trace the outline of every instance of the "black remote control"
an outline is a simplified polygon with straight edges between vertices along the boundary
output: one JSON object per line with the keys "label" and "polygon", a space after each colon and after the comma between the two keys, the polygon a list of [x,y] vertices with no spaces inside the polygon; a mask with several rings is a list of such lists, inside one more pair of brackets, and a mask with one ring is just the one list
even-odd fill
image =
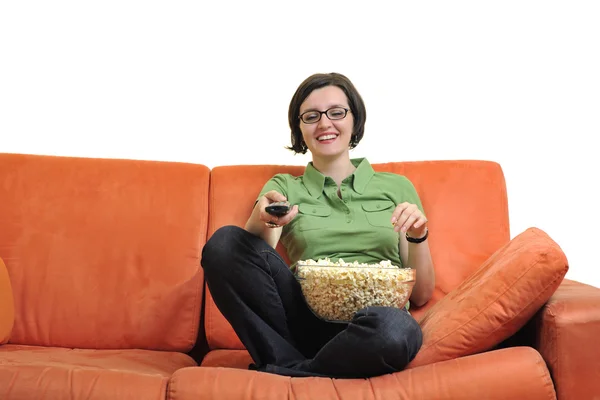
{"label": "black remote control", "polygon": [[286,215],[291,209],[291,206],[289,202],[285,201],[283,202],[276,202],[272,203],[265,207],[265,211],[270,214],[279,217]]}

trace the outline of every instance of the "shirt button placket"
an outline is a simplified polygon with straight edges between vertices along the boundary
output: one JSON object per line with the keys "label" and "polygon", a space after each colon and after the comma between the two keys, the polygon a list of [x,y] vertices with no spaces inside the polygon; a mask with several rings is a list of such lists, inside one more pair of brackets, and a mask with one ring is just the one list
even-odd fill
{"label": "shirt button placket", "polygon": [[349,199],[349,195],[347,192],[345,187],[342,187],[342,197],[345,199],[343,200],[346,208],[346,221],[347,223],[351,223],[352,222],[351,211],[349,207],[348,206]]}
{"label": "shirt button placket", "polygon": [[343,182],[342,185],[340,189],[341,198],[344,205],[345,212],[346,216],[346,221],[347,223],[351,223],[352,221],[350,208],[348,206],[348,196],[345,185]]}

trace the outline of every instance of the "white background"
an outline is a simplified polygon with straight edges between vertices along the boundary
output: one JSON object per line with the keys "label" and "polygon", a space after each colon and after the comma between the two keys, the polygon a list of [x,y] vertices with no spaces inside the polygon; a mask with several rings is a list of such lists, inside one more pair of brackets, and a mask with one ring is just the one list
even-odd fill
{"label": "white background", "polygon": [[499,162],[504,169],[508,190],[512,237],[533,225],[544,230],[563,248],[571,264],[567,277],[600,287],[598,180],[600,119],[600,3],[593,1],[502,1],[394,2],[338,1],[188,1],[18,1],[0,3],[0,152],[181,161],[213,166],[232,164],[306,164],[308,156],[295,156],[283,147],[289,144],[287,109],[294,90],[303,79],[314,72],[342,72],[352,80],[364,98],[368,112],[365,138],[351,156],[367,156],[371,162],[446,159],[485,159]]}

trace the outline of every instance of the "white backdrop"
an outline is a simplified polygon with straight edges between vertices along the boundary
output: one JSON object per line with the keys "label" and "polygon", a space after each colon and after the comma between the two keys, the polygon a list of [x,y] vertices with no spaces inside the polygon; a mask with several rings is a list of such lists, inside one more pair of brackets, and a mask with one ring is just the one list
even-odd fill
{"label": "white backdrop", "polygon": [[561,245],[571,263],[567,277],[600,287],[599,256],[600,196],[596,188],[599,169],[597,138],[600,132],[600,3],[593,1],[454,1],[450,2],[280,1],[101,1],[0,2],[0,152],[182,161],[214,166],[232,164],[306,164],[308,156],[296,156],[282,147],[288,145],[287,107],[297,85],[311,73],[336,71],[349,76],[365,99],[368,112],[365,138],[352,155],[368,157],[371,162],[444,159],[486,159],[501,163],[508,185],[512,237],[533,225],[544,230]]}

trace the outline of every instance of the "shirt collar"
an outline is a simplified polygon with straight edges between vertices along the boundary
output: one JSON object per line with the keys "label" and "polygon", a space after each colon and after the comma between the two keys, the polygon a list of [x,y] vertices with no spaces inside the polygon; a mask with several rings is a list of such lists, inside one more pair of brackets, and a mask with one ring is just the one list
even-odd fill
{"label": "shirt collar", "polygon": [[357,159],[352,159],[351,162],[355,165],[356,169],[353,174],[354,175],[353,182],[353,188],[357,193],[361,194],[365,191],[368,184],[373,176],[375,172],[370,164],[366,158],[359,158]]}
{"label": "shirt collar", "polygon": [[[366,158],[359,158],[355,159],[351,159],[352,164],[357,168],[350,177],[354,191],[360,194],[364,192],[369,182],[374,174],[374,170]],[[306,167],[303,177],[303,182],[311,196],[315,198],[319,197],[324,190],[325,176],[315,168],[311,162],[309,162]]]}

